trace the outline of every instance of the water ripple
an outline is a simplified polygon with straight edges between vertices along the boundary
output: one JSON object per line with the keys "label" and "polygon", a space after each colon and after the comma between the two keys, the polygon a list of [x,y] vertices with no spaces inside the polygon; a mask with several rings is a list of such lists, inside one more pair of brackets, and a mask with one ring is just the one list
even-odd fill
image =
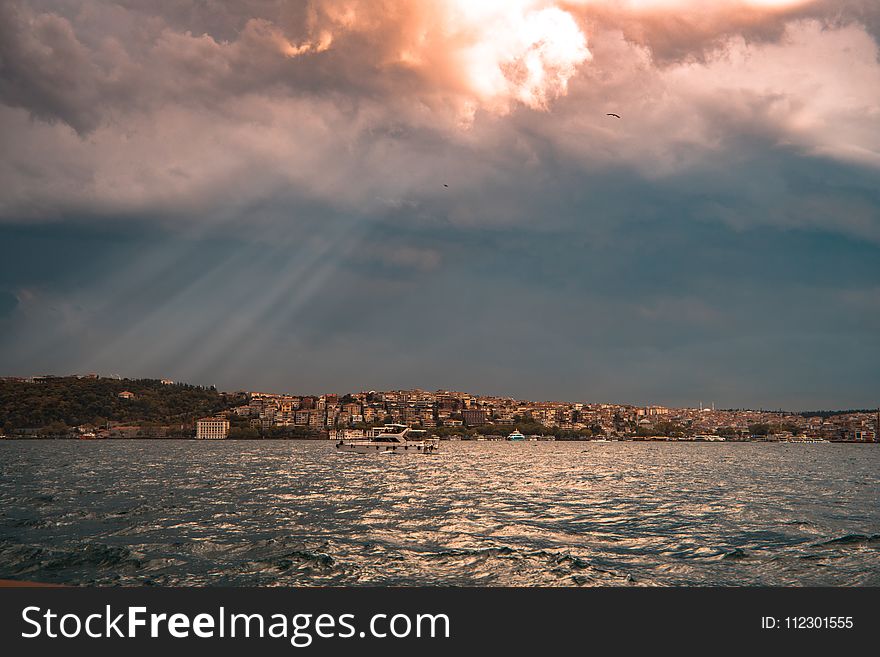
{"label": "water ripple", "polygon": [[851,445],[712,444],[446,443],[437,457],[415,455],[381,458],[336,454],[330,442],[60,441],[0,442],[0,577],[80,584],[219,585],[436,585],[593,586],[720,585],[880,585],[876,556],[880,541],[880,448]]}

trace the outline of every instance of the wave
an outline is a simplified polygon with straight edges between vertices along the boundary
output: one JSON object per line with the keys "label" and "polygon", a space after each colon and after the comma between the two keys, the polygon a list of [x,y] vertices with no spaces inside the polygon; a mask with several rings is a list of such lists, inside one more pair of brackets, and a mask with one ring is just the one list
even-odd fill
{"label": "wave", "polygon": [[281,571],[285,571],[297,566],[309,566],[316,567],[321,570],[328,570],[333,568],[337,561],[329,554],[314,552],[307,550],[295,550],[272,560],[273,564]]}
{"label": "wave", "polygon": [[509,546],[492,546],[480,548],[464,548],[448,549],[427,554],[427,558],[462,558],[475,557],[481,560],[500,559],[544,562],[544,572],[558,578],[567,578],[576,585],[594,584],[630,584],[636,581],[632,575],[605,568],[583,557],[564,552],[542,549],[517,548]]}
{"label": "wave", "polygon": [[744,550],[740,548],[735,548],[728,552],[724,552],[721,556],[722,559],[727,560],[739,560],[748,558],[749,554]]}
{"label": "wave", "polygon": [[121,570],[141,569],[144,563],[142,559],[136,556],[127,547],[106,545],[97,543],[88,543],[75,550],[61,550],[4,541],[0,545],[0,559],[6,572],[17,574],[38,570],[46,572],[66,571],[72,569],[105,569],[117,572]]}
{"label": "wave", "polygon": [[880,544],[880,534],[865,534],[853,533],[838,537],[816,544],[816,547],[821,547],[841,545],[867,545]]}
{"label": "wave", "polygon": [[42,518],[12,518],[3,522],[3,525],[13,528],[43,528],[52,526],[54,523],[51,522]]}
{"label": "wave", "polygon": [[441,557],[478,556],[482,557],[499,556],[509,556],[519,554],[517,549],[506,546],[496,546],[498,547],[475,548],[456,548],[443,550],[428,554],[429,557]]}

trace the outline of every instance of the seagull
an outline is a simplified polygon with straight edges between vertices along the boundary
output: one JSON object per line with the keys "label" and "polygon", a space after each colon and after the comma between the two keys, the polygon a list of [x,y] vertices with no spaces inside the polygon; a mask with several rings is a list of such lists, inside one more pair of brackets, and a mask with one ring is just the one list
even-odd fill
{"label": "seagull", "polygon": [[614,117],[618,119],[622,118],[619,115],[615,113],[607,113],[606,116],[613,117]]}

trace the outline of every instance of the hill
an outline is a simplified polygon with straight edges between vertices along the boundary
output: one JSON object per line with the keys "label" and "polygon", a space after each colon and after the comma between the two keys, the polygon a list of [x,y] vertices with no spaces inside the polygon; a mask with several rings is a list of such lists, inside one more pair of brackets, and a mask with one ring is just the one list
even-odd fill
{"label": "hill", "polygon": [[[87,424],[104,424],[108,421],[126,423],[145,422],[161,424],[191,424],[196,418],[214,414],[243,401],[240,397],[219,392],[215,389],[183,384],[163,384],[160,380],[143,379],[84,378],[71,377],[40,377],[35,381],[7,379],[0,380],[0,429],[7,434],[21,428],[40,428],[61,423],[69,427]],[[126,399],[118,395],[125,392],[133,393],[133,397]]]}

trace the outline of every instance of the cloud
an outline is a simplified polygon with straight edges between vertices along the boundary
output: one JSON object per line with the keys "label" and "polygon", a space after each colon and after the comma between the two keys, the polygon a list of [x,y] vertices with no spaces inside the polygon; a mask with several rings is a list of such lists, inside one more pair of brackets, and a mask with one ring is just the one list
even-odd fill
{"label": "cloud", "polygon": [[300,392],[363,386],[433,385],[538,396],[695,403],[694,391],[738,403],[798,403],[813,406],[854,403],[876,382],[880,223],[878,3],[852,0],[800,2],[636,0],[381,1],[351,0],[204,2],[200,0],[78,2],[0,0],[0,237],[6,250],[0,264],[0,365],[4,371],[101,371]]}
{"label": "cloud", "polygon": [[366,264],[377,263],[398,273],[402,271],[407,272],[429,272],[438,268],[442,261],[442,255],[437,249],[422,248],[404,244],[400,245],[373,243],[369,243],[360,245],[356,257]]}
{"label": "cloud", "polygon": [[[568,81],[589,55],[585,38],[570,13],[541,0],[518,0],[506,3],[428,2],[404,3],[325,0],[311,4],[308,13],[286,31],[279,23],[260,16],[246,17],[237,29],[218,30],[230,34],[227,38],[173,26],[174,20],[157,13],[131,38],[137,10],[116,6],[123,19],[97,30],[94,23],[102,24],[92,2],[68,18],[55,11],[41,11],[7,0],[2,4],[3,42],[0,93],[5,104],[27,108],[35,117],[63,121],[84,135],[118,112],[178,103],[210,107],[229,95],[264,94],[339,93],[356,97],[404,93],[426,104],[450,104],[459,115],[472,113],[479,106],[506,113],[514,102],[541,109],[565,91]],[[275,21],[290,22],[291,18],[276,11]]]}
{"label": "cloud", "polygon": [[75,10],[63,4],[4,0],[0,7],[3,28],[0,96],[7,105],[23,107],[39,118],[63,121],[84,135],[107,121],[130,121],[128,114],[178,104],[212,109],[230,97],[252,94],[275,96],[329,95],[357,100],[402,97],[438,113],[451,109],[459,121],[469,122],[477,110],[507,113],[520,104],[543,110],[566,93],[570,82],[593,58],[587,41],[595,32],[619,31],[628,43],[646,48],[653,65],[708,58],[735,36],[750,42],[779,41],[791,21],[812,17],[833,24],[875,24],[880,13],[871,3],[732,0],[697,4],[681,0],[629,1],[494,0],[476,3],[463,0],[426,1],[314,0],[306,4],[282,2],[243,2],[221,7],[186,1],[166,3],[151,11],[139,3],[80,3]]}
{"label": "cloud", "polygon": [[78,40],[70,22],[54,14],[27,15],[25,11],[8,1],[0,4],[0,96],[5,104],[27,108],[35,116],[42,119],[63,121],[75,129],[83,131],[95,128],[100,120],[99,103],[99,72],[92,53]]}
{"label": "cloud", "polygon": [[[762,222],[846,231],[875,239],[877,219],[872,197],[863,191],[880,165],[876,122],[880,105],[880,68],[875,38],[876,2],[653,1],[371,2],[364,0],[318,0],[309,3],[245,2],[218,7],[182,0],[151,8],[132,2],[69,4],[4,0],[0,7],[0,129],[7,147],[0,161],[0,221],[41,221],[65,218],[132,219],[188,224],[208,221],[241,224],[294,230],[316,216],[406,217],[407,221],[479,227],[551,225],[566,218],[596,181],[616,172],[631,174],[692,199],[686,181],[700,181],[715,197],[700,202],[710,216],[737,223]],[[786,173],[750,179],[747,168],[791,160],[838,161],[854,167],[856,183],[825,201],[804,199],[777,212],[792,196]],[[730,208],[716,197],[735,184],[744,202]],[[605,112],[622,113],[621,122],[607,118]],[[602,212],[620,213],[610,202]]]}
{"label": "cloud", "polygon": [[[280,235],[275,244],[250,244],[208,236],[188,244],[166,235],[113,236],[76,226],[0,227],[0,240],[9,247],[8,271],[32,270],[43,275],[39,285],[16,284],[15,290],[33,290],[3,322],[4,340],[0,341],[0,372],[97,372],[174,378],[231,389],[245,388],[310,393],[405,386],[446,387],[535,398],[679,404],[713,400],[720,405],[769,405],[802,408],[869,404],[878,365],[877,245],[831,235],[772,229],[737,231],[726,225],[694,222],[671,207],[667,215],[646,220],[638,214],[613,226],[610,243],[596,242],[583,222],[540,235],[523,231],[409,228],[405,243],[400,226],[389,224],[349,239],[358,222],[341,231],[326,223],[298,236]],[[401,247],[412,243],[420,261],[429,247],[443,258],[435,269],[400,268],[393,274],[356,259],[367,246]],[[342,249],[344,267],[332,259]]]}
{"label": "cloud", "polygon": [[815,3],[805,0],[766,2],[743,0],[716,0],[710,3],[698,3],[687,0],[628,0],[618,1],[572,0],[582,21],[609,29],[619,30],[628,42],[648,48],[654,62],[665,64],[688,60],[704,60],[732,36],[741,36],[750,41],[775,41],[783,34],[787,21],[800,16],[802,11]]}

